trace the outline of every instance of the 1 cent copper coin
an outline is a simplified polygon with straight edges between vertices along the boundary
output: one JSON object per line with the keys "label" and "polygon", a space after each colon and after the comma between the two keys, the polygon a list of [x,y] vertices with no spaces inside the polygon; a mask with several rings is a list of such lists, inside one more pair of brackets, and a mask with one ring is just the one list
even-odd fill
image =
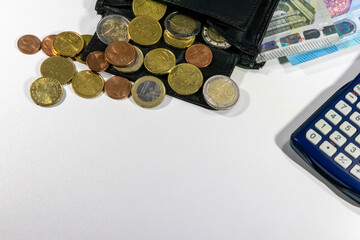
{"label": "1 cent copper coin", "polygon": [[105,82],[105,91],[107,95],[111,98],[118,100],[124,99],[128,97],[130,94],[132,87],[132,83],[127,79],[122,77],[116,76],[109,79]]}
{"label": "1 cent copper coin", "polygon": [[124,67],[128,66],[134,62],[136,58],[136,51],[134,47],[130,44],[126,42],[121,41],[117,41],[110,44],[109,44],[105,51],[105,57],[106,61],[115,66],[120,67]]}
{"label": "1 cent copper coin", "polygon": [[51,56],[50,57],[55,55],[54,52],[53,46],[53,42],[57,35],[50,35],[46,37],[45,37],[42,42],[41,45],[41,49],[47,56]]}
{"label": "1 cent copper coin", "polygon": [[41,45],[41,43],[40,39],[33,35],[25,35],[18,40],[17,44],[18,48],[22,53],[27,54],[33,54],[37,53],[40,49]]}
{"label": "1 cent copper coin", "polygon": [[86,61],[86,63],[90,70],[97,72],[102,72],[106,70],[109,66],[109,63],[105,60],[105,56],[104,52],[98,51],[94,51],[96,52],[92,52],[87,56]]}
{"label": "1 cent copper coin", "polygon": [[210,65],[213,59],[213,54],[210,48],[203,44],[195,44],[188,48],[186,52],[185,57],[187,62],[194,65],[199,68],[204,68]]}

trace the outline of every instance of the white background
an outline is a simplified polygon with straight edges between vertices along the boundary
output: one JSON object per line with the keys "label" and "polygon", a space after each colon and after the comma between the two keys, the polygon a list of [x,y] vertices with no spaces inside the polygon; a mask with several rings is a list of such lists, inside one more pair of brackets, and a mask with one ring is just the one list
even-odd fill
{"label": "white background", "polygon": [[[0,240],[70,240],[157,239],[251,240],[314,239],[341,240],[360,239],[360,209],[310,169],[288,148],[288,141],[292,132],[337,89],[360,73],[360,48],[355,48],[296,67],[274,61],[259,71],[235,70],[233,77],[241,89],[241,101],[236,109],[227,113],[212,112],[169,97],[158,109],[148,110],[140,108],[130,100],[114,101],[104,95],[93,100],[82,99],[73,93],[70,86],[65,87],[66,96],[62,104],[53,108],[39,108],[29,99],[29,85],[40,76],[39,66],[46,57],[42,52],[28,57],[17,50],[16,43],[19,37],[26,34],[34,34],[41,38],[54,33],[70,30],[92,35],[100,18],[94,10],[95,0],[19,0],[3,1],[0,19],[1,32],[0,125]],[[87,68],[77,64],[79,71]],[[110,75],[103,74],[106,80]]]}

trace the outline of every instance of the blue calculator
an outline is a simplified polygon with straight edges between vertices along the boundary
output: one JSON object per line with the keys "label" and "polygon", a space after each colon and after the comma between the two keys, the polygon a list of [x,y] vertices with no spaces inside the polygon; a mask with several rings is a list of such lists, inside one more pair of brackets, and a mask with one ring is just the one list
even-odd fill
{"label": "blue calculator", "polygon": [[360,204],[360,101],[360,74],[355,79],[344,86],[339,90],[322,106],[304,123],[292,134],[290,143],[292,147],[302,158],[340,190]]}

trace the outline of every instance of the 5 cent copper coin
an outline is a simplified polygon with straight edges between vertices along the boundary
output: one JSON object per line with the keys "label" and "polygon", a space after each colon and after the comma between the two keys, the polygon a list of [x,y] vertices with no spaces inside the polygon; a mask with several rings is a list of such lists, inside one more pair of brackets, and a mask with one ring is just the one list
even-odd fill
{"label": "5 cent copper coin", "polygon": [[55,55],[54,52],[53,45],[54,39],[55,39],[57,35],[50,35],[46,37],[45,37],[42,42],[41,45],[41,49],[47,56],[51,56],[50,57]]}
{"label": "5 cent copper coin", "polygon": [[203,44],[195,44],[188,48],[186,52],[185,57],[187,62],[194,65],[199,68],[204,68],[210,65],[213,59],[213,54],[210,48]]}
{"label": "5 cent copper coin", "polygon": [[20,38],[17,43],[18,48],[22,53],[27,54],[33,54],[37,53],[40,49],[41,45],[41,42],[39,38],[33,35],[25,35]]}
{"label": "5 cent copper coin", "polygon": [[128,66],[133,63],[136,59],[136,51],[134,47],[130,44],[126,42],[121,41],[118,41],[114,42],[109,45],[108,46],[105,51],[105,57],[106,61],[115,66],[121,67],[125,67]]}
{"label": "5 cent copper coin", "polygon": [[109,63],[105,60],[105,56],[104,52],[98,51],[94,51],[96,52],[92,52],[87,56],[86,61],[86,63],[90,70],[97,72],[102,72],[106,70],[109,66]]}
{"label": "5 cent copper coin", "polygon": [[109,79],[105,82],[105,91],[107,95],[111,98],[118,100],[124,99],[128,97],[130,94],[132,88],[132,84],[128,79],[121,77],[116,76]]}

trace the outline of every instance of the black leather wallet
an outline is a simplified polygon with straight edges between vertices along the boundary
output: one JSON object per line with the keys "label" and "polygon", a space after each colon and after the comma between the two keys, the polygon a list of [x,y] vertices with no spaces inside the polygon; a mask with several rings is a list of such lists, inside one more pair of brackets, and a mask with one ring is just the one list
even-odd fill
{"label": "black leather wallet", "polygon": [[[225,75],[230,77],[235,67],[238,66],[249,69],[257,69],[263,66],[263,64],[257,64],[256,59],[264,36],[268,25],[279,1],[280,0],[228,0],[224,1],[216,0],[158,0],[168,5],[167,14],[178,11],[193,17],[202,22],[203,25],[207,24],[216,29],[233,47],[225,50],[210,47],[214,54],[213,62],[207,67],[201,70],[204,76],[205,81],[212,76],[217,75]],[[120,14],[130,19],[135,17],[132,11],[132,0],[98,0],[95,8],[98,13],[103,16],[111,14]],[[167,82],[167,76],[157,76],[165,83],[167,94],[191,103],[210,109],[212,109],[206,102],[203,97],[201,88],[197,94],[186,96],[182,96],[177,94],[172,90]],[[151,49],[163,47],[169,49],[174,53],[177,58],[177,64],[185,62],[185,50],[170,47],[162,40],[155,45],[150,47],[138,46],[142,50],[145,56]],[[106,45],[99,40],[95,33],[81,59],[86,60],[87,55],[91,52],[96,51],[105,51]],[[107,71],[115,75],[119,75],[127,78],[132,81],[135,81],[142,76],[151,75],[143,66],[138,72],[131,74],[123,74],[110,67]],[[196,40],[197,43],[205,43],[200,33]],[[163,20],[159,21],[163,26]]]}

